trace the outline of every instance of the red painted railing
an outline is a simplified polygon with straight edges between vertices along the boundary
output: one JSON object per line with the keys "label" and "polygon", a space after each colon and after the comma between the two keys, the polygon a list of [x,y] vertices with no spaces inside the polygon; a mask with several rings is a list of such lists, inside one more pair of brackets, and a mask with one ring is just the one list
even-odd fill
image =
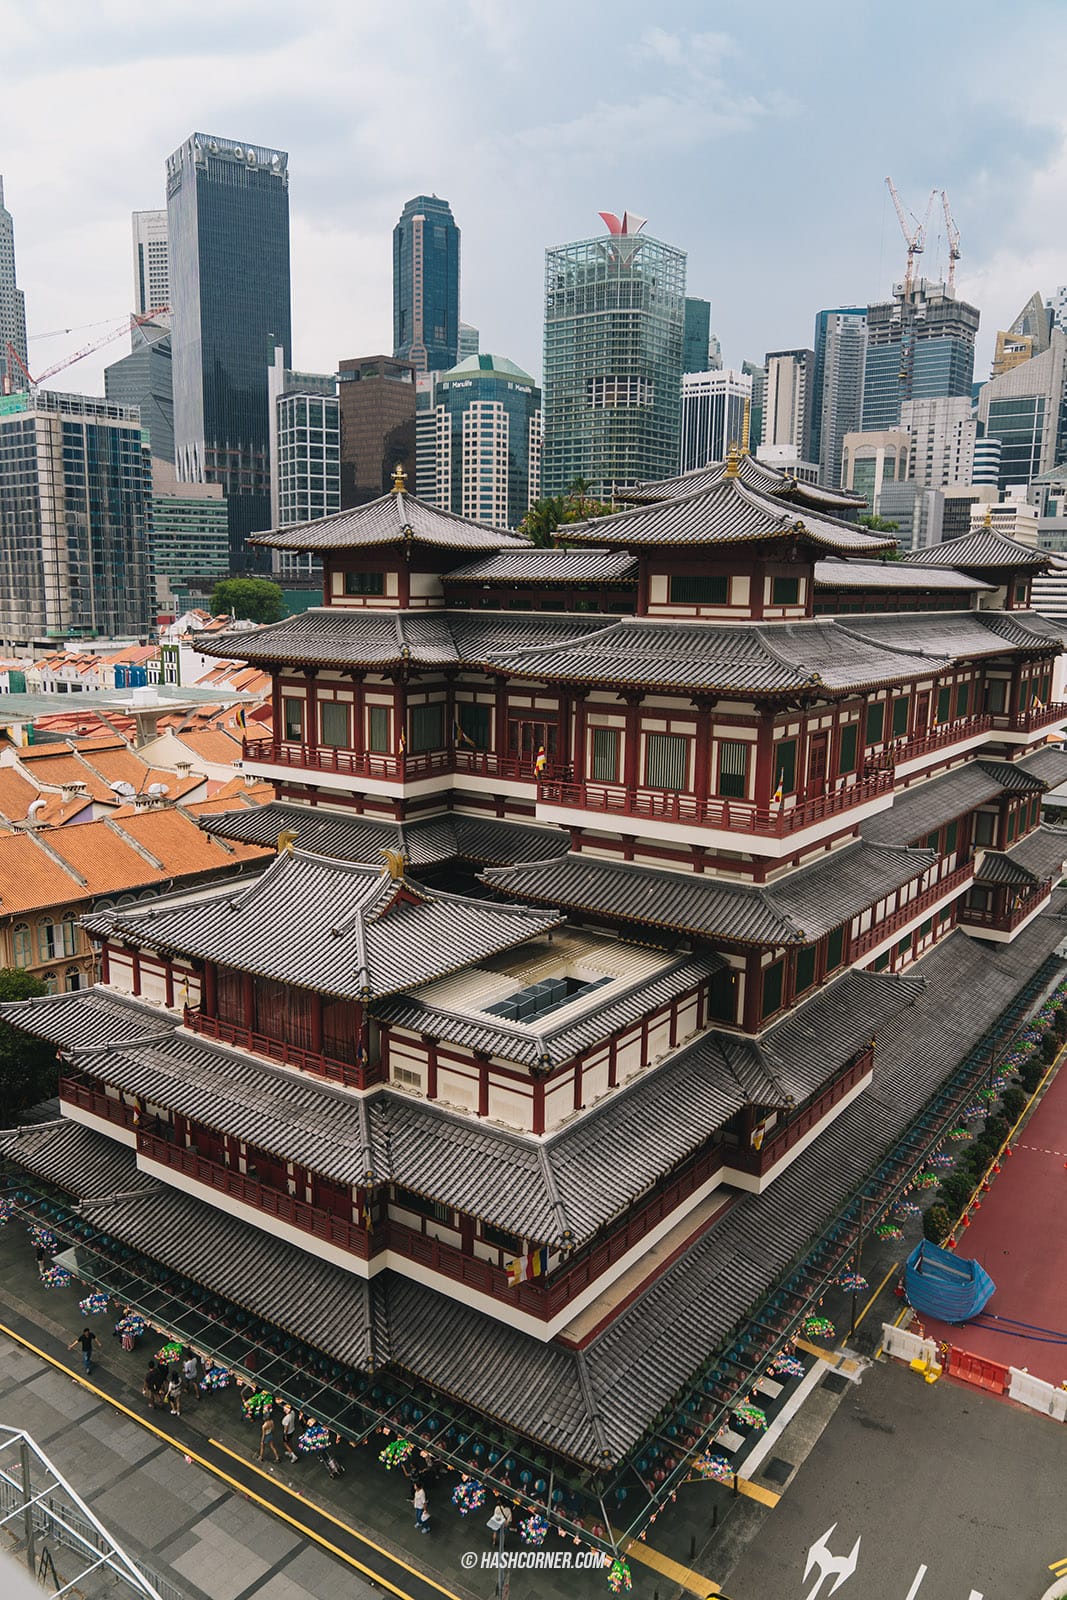
{"label": "red painted railing", "polygon": [[1051,702],[1046,705],[1011,714],[995,714],[992,719],[992,726],[999,730],[1030,732],[1052,724],[1067,721],[1067,702]]}
{"label": "red painted railing", "polygon": [[886,748],[894,763],[900,763],[988,731],[994,724],[994,718],[988,714],[969,716],[933,726],[923,733],[897,740]]}
{"label": "red painted railing", "polygon": [[[262,738],[243,740],[243,756],[247,761],[395,782],[413,781],[453,772],[470,773],[534,782],[536,757],[459,748],[434,752],[385,754]],[[569,769],[550,761],[542,770],[548,776],[562,776]]]}
{"label": "red painted railing", "polygon": [[200,1010],[186,1007],[184,1013],[185,1026],[203,1036],[248,1050],[330,1081],[356,1088],[367,1088],[367,1074],[365,1069],[263,1034],[203,1014]]}
{"label": "red painted railing", "polygon": [[771,1169],[781,1157],[822,1120],[828,1111],[871,1071],[873,1064],[873,1046],[860,1052],[815,1096],[800,1108],[786,1124],[763,1143],[760,1149],[736,1150],[728,1157],[727,1165],[758,1176]]}
{"label": "red painted railing", "polygon": [[973,861],[967,861],[938,881],[929,886],[917,896],[853,938],[851,945],[851,958],[858,959],[946,895],[972,880],[973,874]]}
{"label": "red painted railing", "polygon": [[1017,927],[1033,912],[1036,907],[1048,899],[1055,879],[1049,878],[1036,886],[1025,895],[1009,911],[999,911],[992,909],[981,909],[961,904],[959,911],[959,921],[968,925],[987,927],[1003,932],[1011,932]]}
{"label": "red painted railing", "polygon": [[59,1083],[59,1095],[61,1102],[76,1106],[116,1125],[132,1130],[138,1125],[134,1108],[90,1085],[67,1078],[60,1078]]}
{"label": "red painted railing", "polygon": [[538,802],[549,805],[706,826],[732,832],[782,837],[865,803],[893,789],[894,775],[887,769],[849,783],[841,780],[821,793],[797,797],[795,803],[758,808],[746,802],[701,798],[692,794],[645,788],[628,788],[621,785],[544,781],[539,786]]}

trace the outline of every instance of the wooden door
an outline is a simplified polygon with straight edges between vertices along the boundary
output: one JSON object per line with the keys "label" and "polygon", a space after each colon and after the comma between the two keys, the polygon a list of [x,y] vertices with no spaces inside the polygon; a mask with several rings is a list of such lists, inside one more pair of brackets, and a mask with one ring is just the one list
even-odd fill
{"label": "wooden door", "polygon": [[825,792],[828,767],[829,745],[829,733],[824,731],[812,735],[809,741],[807,791],[809,795],[817,795]]}
{"label": "wooden door", "polygon": [[910,735],[914,738],[922,738],[929,730],[931,696],[929,691],[923,691],[916,694],[914,698],[912,727]]}

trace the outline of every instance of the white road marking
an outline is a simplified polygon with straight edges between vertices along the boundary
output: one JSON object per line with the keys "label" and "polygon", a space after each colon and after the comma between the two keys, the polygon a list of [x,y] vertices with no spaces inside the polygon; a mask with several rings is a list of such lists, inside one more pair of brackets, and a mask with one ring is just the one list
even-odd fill
{"label": "white road marking", "polygon": [[926,1574],[928,1569],[925,1564],[921,1564],[906,1597],[906,1600],[915,1600]]}

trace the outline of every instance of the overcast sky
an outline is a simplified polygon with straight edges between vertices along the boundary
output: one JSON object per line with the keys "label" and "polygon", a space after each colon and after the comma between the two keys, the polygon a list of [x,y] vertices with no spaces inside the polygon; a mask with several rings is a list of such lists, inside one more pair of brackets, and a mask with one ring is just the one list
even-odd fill
{"label": "overcast sky", "polygon": [[[810,342],[817,309],[884,297],[904,266],[904,247],[883,179],[891,173],[908,207],[922,213],[931,188],[947,188],[963,243],[956,287],[983,312],[976,377],[986,375],[995,329],[1011,320],[1031,293],[1067,282],[1067,6],[1023,0],[892,8],[862,0],[749,0],[735,7],[692,0],[431,0],[187,1],[164,10],[126,0],[0,0],[4,96],[0,157],[31,336],[66,327],[75,332],[30,342],[30,368],[38,372],[125,317],[133,303],[129,212],[164,205],[164,160],[194,129],[289,151],[295,365],[314,370],[391,346],[391,229],[406,198],[423,191],[447,197],[462,231],[462,316],[482,329],[482,346],[541,374],[543,248],[600,232],[597,211],[631,209],[649,218],[648,232],[688,250],[688,292],[710,298],[727,365]],[[120,340],[52,381],[54,386],[102,393],[102,366],[126,350]],[[936,214],[923,266],[930,276],[945,268],[944,225]]]}

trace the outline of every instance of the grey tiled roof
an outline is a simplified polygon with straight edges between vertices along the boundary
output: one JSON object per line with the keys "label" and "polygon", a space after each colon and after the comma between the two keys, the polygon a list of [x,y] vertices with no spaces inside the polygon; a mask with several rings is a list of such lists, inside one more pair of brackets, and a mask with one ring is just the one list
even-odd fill
{"label": "grey tiled roof", "polygon": [[1067,829],[1041,826],[1004,852],[988,850],[980,857],[975,870],[975,880],[984,883],[1012,883],[1029,886],[1038,884],[1051,877],[1058,879],[1067,860]]}
{"label": "grey tiled roof", "polygon": [[918,566],[955,568],[965,570],[1045,567],[1048,563],[1047,553],[1024,545],[990,528],[980,527],[962,537],[909,553],[902,559],[907,563]]}
{"label": "grey tiled roof", "polygon": [[1067,781],[1067,751],[1061,746],[1047,745],[1041,749],[1020,759],[1016,765],[1039,779],[1048,786],[1055,788]]}
{"label": "grey tiled roof", "polygon": [[872,590],[886,589],[903,590],[955,590],[975,593],[990,590],[993,586],[955,570],[943,569],[936,571],[922,570],[898,560],[874,561],[852,560],[833,557],[816,561],[814,579],[816,588]]}
{"label": "grey tiled roof", "polygon": [[487,550],[528,546],[525,539],[437,508],[406,493],[389,493],[364,505],[273,532],[254,535],[249,543],[286,550],[325,551],[366,548],[409,542],[453,549]]}
{"label": "grey tiled roof", "polygon": [[898,792],[892,807],[865,820],[858,830],[864,839],[886,845],[908,845],[999,795],[1021,788],[1035,787],[1032,775],[1023,772],[1020,764],[981,760],[967,764]]}
{"label": "grey tiled roof", "polygon": [[[509,583],[530,581],[545,584],[613,581],[637,583],[637,560],[626,552],[591,549],[573,550],[534,547],[520,550],[512,549],[479,559],[442,575],[443,585],[476,581],[484,583]],[[559,537],[564,538],[566,530],[561,528]]]}
{"label": "grey tiled roof", "polygon": [[389,1353],[378,1346],[371,1323],[370,1290],[366,1280],[169,1186],[157,1185],[149,1192],[130,1199],[98,1200],[83,1207],[85,1218],[102,1233],[160,1263],[183,1278],[191,1278],[211,1292],[286,1331],[336,1360],[359,1370],[376,1363]]}
{"label": "grey tiled roof", "polygon": [[0,1134],[0,1158],[6,1158],[36,1177],[59,1189],[86,1199],[141,1190],[152,1186],[152,1181],[138,1170],[134,1152],[126,1146],[101,1135],[77,1122],[65,1119]]}
{"label": "grey tiled roof", "polygon": [[937,859],[933,851],[875,847],[861,840],[766,886],[745,885],[704,874],[685,873],[610,861],[576,852],[554,860],[488,870],[482,877],[495,888],[548,905],[556,905],[667,928],[684,933],[745,943],[780,945],[815,940],[920,874]]}
{"label": "grey tiled roof", "polygon": [[[798,479],[783,471],[769,466],[750,454],[741,457],[738,476],[743,484],[765,494],[788,500],[793,505],[832,512],[859,510],[866,506],[865,499],[846,490],[829,488]],[[630,488],[617,491],[616,498],[623,502],[648,503],[679,498],[713,487],[724,479],[727,463],[721,460],[668,479],[642,483]]]}
{"label": "grey tiled roof", "polygon": [[946,613],[912,613],[854,616],[837,620],[839,625],[857,638],[928,658],[931,668],[947,660],[964,660],[1005,653],[1006,647],[1017,646],[1033,648],[1033,634],[1015,629],[1015,638],[1006,638],[1001,631],[990,626],[986,619],[994,613],[961,611]]}
{"label": "grey tiled roof", "polygon": [[88,929],[144,939],[155,947],[178,952],[337,996],[368,999],[422,984],[522,942],[558,924],[558,916],[444,893],[409,882],[397,882],[375,869],[295,850],[278,855],[262,875],[230,896],[217,894],[146,909],[114,909],[85,919]]}
{"label": "grey tiled roof", "polygon": [[455,812],[413,822],[392,823],[321,807],[274,801],[261,806],[203,816],[197,820],[204,830],[237,841],[273,846],[282,831],[295,832],[298,847],[322,855],[355,862],[379,865],[385,850],[400,850],[412,869],[458,859],[494,863],[544,859],[566,850],[570,836],[561,829],[535,826]]}
{"label": "grey tiled roof", "polygon": [[602,629],[611,618],[589,615],[500,612],[377,612],[320,607],[253,631],[219,635],[199,647],[207,654],[264,663],[305,662],[342,668],[361,666],[381,668],[405,666],[480,665],[508,652],[580,639],[584,634]]}
{"label": "grey tiled roof", "polygon": [[774,541],[788,548],[799,540],[829,552],[875,553],[896,547],[896,541],[755,489],[747,488],[740,477],[723,476],[718,482],[680,497],[667,499],[567,527],[568,542],[627,547],[706,546],[758,541]]}
{"label": "grey tiled roof", "polygon": [[102,987],[93,986],[89,989],[0,1004],[0,1017],[53,1044],[61,1050],[71,1050],[156,1036],[177,1027],[177,1018],[139,1000]]}

